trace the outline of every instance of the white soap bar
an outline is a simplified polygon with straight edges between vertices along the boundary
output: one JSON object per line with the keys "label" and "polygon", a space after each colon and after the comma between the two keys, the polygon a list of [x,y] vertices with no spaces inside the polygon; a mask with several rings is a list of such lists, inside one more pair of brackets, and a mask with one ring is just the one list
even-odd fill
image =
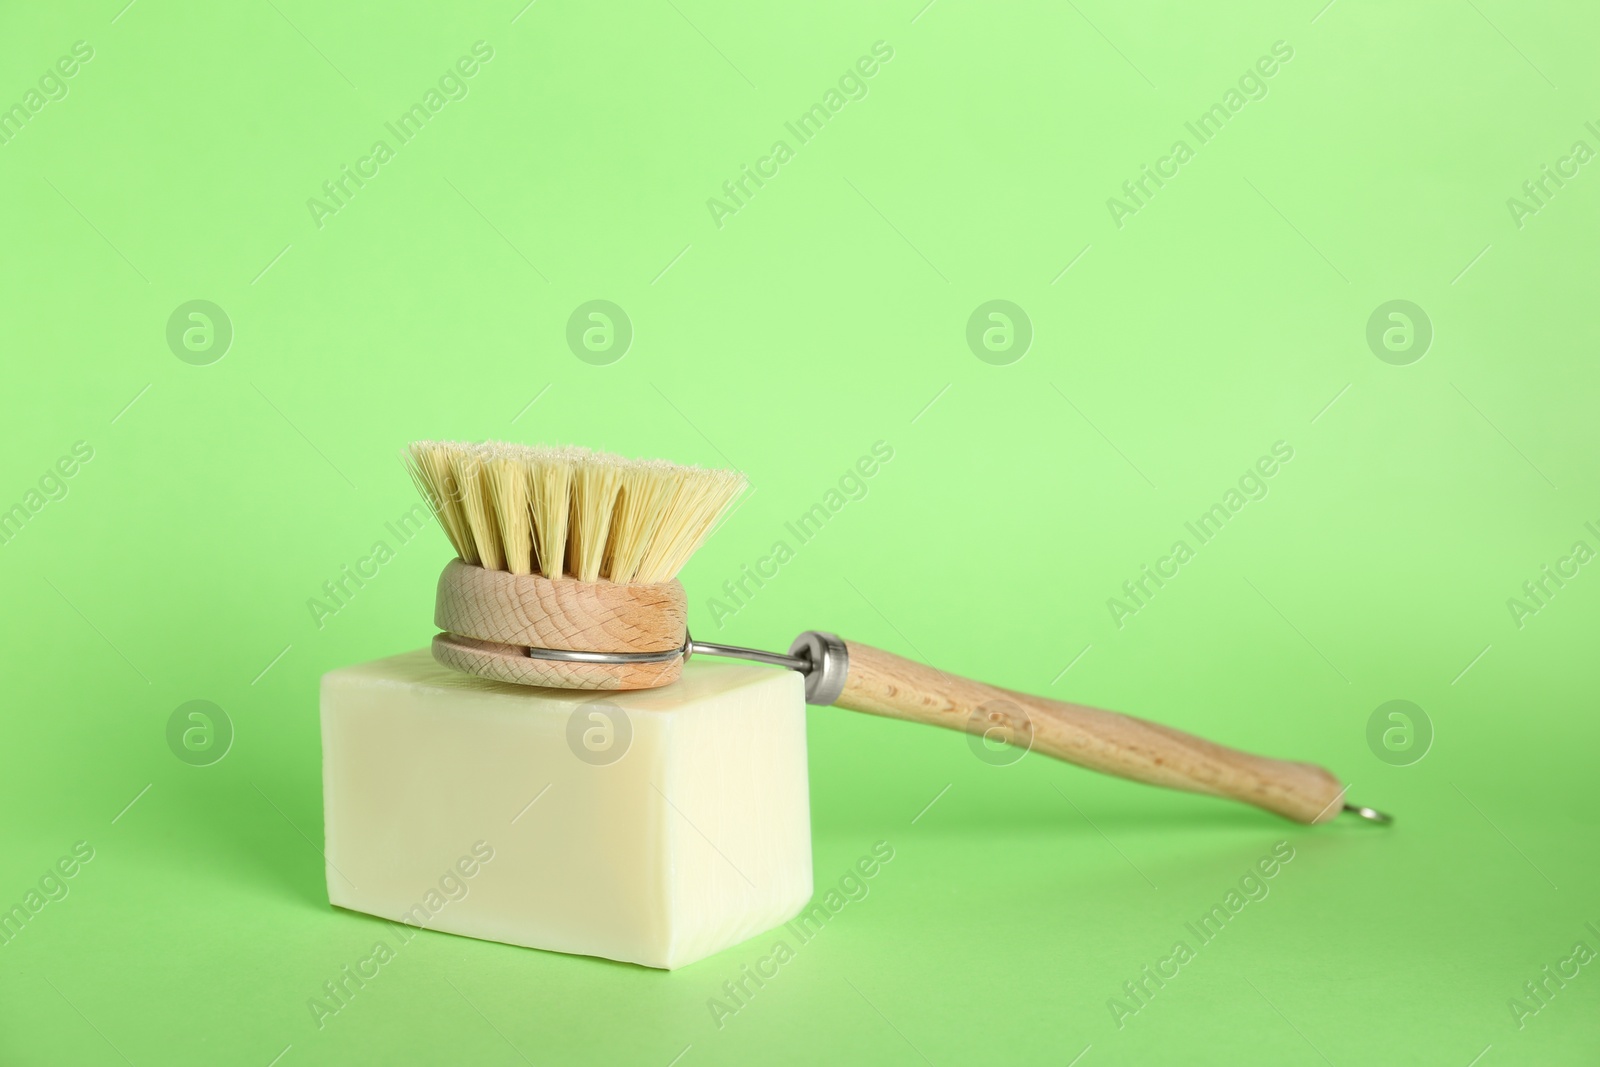
{"label": "white soap bar", "polygon": [[327,872],[330,903],[397,921],[473,937],[672,969],[690,963],[788,921],[812,895],[812,880],[802,678],[795,672],[709,660],[691,660],[678,683],[660,689],[612,693],[532,688],[484,680],[440,666],[423,650],[329,672],[320,687]]}

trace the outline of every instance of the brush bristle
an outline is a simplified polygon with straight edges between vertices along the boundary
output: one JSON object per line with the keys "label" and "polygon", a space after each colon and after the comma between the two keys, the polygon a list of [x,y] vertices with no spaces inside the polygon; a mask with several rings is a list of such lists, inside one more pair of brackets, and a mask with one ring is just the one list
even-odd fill
{"label": "brush bristle", "polygon": [[402,457],[415,483],[461,560],[487,569],[593,581],[656,583],[673,579],[747,485],[744,475],[734,471],[688,467],[657,460],[635,460],[573,447],[534,447],[498,442],[470,443],[422,441],[412,443]]}

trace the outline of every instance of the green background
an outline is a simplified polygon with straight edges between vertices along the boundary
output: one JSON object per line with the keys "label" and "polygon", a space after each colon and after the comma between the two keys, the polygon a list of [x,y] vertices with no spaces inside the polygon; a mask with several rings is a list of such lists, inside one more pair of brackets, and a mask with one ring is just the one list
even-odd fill
{"label": "green background", "polygon": [[[5,343],[0,508],[22,505],[27,521],[0,548],[0,595],[7,607],[0,905],[16,903],[79,840],[95,855],[0,953],[0,1062],[177,1064],[886,1062],[1592,1064],[1600,1041],[1600,967],[1590,963],[1520,1029],[1507,1002],[1600,925],[1595,726],[1597,567],[1587,564],[1520,626],[1506,602],[1600,526],[1594,463],[1596,164],[1585,164],[1520,225],[1507,202],[1600,121],[1592,13],[1575,4],[1429,3],[1162,5],[805,4],[461,4],[427,14],[278,0],[210,5],[9,5],[0,16],[0,105],[25,96],[80,39],[94,55],[0,150]],[[683,572],[697,636],[776,647],[814,626],[1018,688],[1137,713],[1243,748],[1324,763],[1399,823],[1302,828],[1248,808],[1099,777],[1035,756],[997,767],[956,735],[824,708],[809,712],[817,884],[830,884],[881,839],[896,859],[720,1030],[706,1001],[771,947],[763,937],[672,974],[424,933],[320,1031],[306,1001],[389,928],[327,905],[322,876],[317,680],[325,670],[425,644],[445,541],[433,528],[401,547],[384,528],[415,502],[396,452],[416,436],[571,442],[746,470],[756,490]],[[1107,1004],[1280,840],[1296,858],[1121,1029]],[[1117,626],[1106,603],[1280,440],[1295,457],[1135,615]],[[881,440],[895,458],[722,627],[707,601]],[[319,229],[307,204],[481,39],[494,58]],[[223,708],[236,733],[224,759],[200,768],[176,759],[165,733],[175,707],[200,698]],[[623,307],[635,334],[623,359],[594,366],[567,347],[568,316],[595,298]],[[995,366],[967,346],[968,316],[995,298],[1023,308],[1034,334],[1023,358]],[[222,307],[234,333],[223,359],[196,366],[167,345],[168,317],[197,298]],[[1368,347],[1368,317],[1397,298],[1422,307],[1434,336],[1423,358],[1397,366]],[[809,144],[784,130],[880,40],[894,53]],[[1185,130],[1281,40],[1294,54],[1206,145]],[[395,557],[320,629],[306,601],[381,539]],[[1182,137],[1195,156],[1119,228],[1106,202]],[[706,202],[781,138],[794,156],[719,228]],[[1411,750],[1368,746],[1368,719],[1390,699],[1422,709]],[[28,495],[79,440],[94,450],[55,501]]]}

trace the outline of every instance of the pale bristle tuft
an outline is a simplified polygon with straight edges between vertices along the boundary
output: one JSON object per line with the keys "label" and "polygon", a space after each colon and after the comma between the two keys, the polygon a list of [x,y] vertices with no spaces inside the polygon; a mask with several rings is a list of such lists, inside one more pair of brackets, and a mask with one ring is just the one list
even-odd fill
{"label": "pale bristle tuft", "polygon": [[585,456],[578,464],[573,483],[569,545],[570,559],[568,565],[571,575],[583,581],[597,581],[600,577],[622,475],[621,460],[607,455]]}
{"label": "pale bristle tuft", "polygon": [[641,563],[638,580],[648,582],[665,580],[654,575],[674,576],[698,548],[730,505],[742,492],[746,484],[744,476],[737,472],[721,470],[694,470],[691,477],[675,477],[657,536],[653,539]]}
{"label": "pale bristle tuft", "polygon": [[594,581],[657,583],[673,579],[747,485],[740,472],[680,466],[657,460],[632,460],[577,448],[538,448],[495,442],[478,443],[415,441],[403,457],[416,485],[461,559],[488,569]]}
{"label": "pale bristle tuft", "polygon": [[451,467],[460,495],[462,509],[481,567],[492,570],[505,570],[505,556],[494,515],[488,480],[485,476],[485,446],[470,446],[453,454]]}
{"label": "pale bristle tuft", "polygon": [[524,457],[499,451],[486,461],[486,473],[506,570],[514,574],[532,574],[534,562],[532,513],[529,498],[531,475]]}
{"label": "pale bristle tuft", "polygon": [[645,554],[660,526],[673,485],[670,465],[631,462],[621,470],[620,492],[615,508],[606,564],[607,572],[613,581],[631,582],[636,580]]}
{"label": "pale bristle tuft", "polygon": [[438,442],[422,441],[412,443],[403,458],[415,484],[461,559],[469,563],[477,563],[479,558],[461,507],[460,494],[452,472],[451,451],[460,446]]}
{"label": "pale bristle tuft", "polygon": [[529,491],[535,538],[537,572],[550,577],[560,577],[565,571],[566,549],[570,516],[570,500],[575,458],[569,450],[536,450],[530,458],[530,480]]}

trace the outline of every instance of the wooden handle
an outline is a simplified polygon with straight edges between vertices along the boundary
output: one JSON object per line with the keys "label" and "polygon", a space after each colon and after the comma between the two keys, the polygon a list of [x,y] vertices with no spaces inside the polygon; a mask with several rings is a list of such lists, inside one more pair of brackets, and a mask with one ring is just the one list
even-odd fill
{"label": "wooden handle", "polygon": [[945,673],[867,645],[847,641],[848,672],[836,706],[984,735],[995,733],[1013,743],[1089,769],[1146,783],[1239,800],[1303,823],[1322,823],[1340,813],[1344,788],[1328,771],[1312,764],[1271,759],[1230,749],[1165,726],[1116,713],[1015,692]]}

